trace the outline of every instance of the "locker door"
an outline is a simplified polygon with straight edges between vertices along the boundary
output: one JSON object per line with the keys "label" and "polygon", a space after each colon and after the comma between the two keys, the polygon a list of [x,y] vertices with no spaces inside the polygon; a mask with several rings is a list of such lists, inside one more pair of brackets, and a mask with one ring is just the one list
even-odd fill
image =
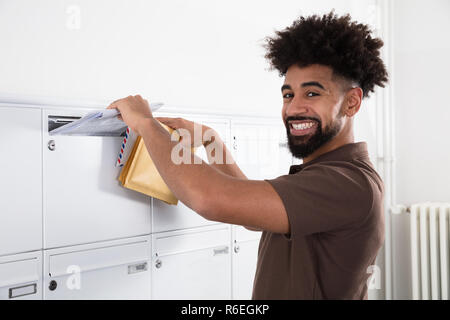
{"label": "locker door", "polygon": [[42,251],[36,251],[36,252],[0,257],[0,300],[38,300],[42,299]]}
{"label": "locker door", "polygon": [[289,172],[289,168],[292,163],[292,157],[288,149],[285,130],[281,120],[274,119],[268,120],[234,120],[231,125],[232,129],[232,133],[234,157],[238,165],[248,178],[257,180],[274,178]]}
{"label": "locker door", "polygon": [[254,279],[255,275],[259,242],[261,236],[261,232],[250,231],[241,226],[234,226],[232,228],[233,250],[232,255],[233,299],[238,300],[251,299]]}
{"label": "locker door", "polygon": [[249,300],[252,296],[253,284],[255,276],[258,249],[259,245],[259,240],[249,240],[251,241],[237,242],[234,244],[233,257],[233,299],[238,300]]}
{"label": "locker door", "polygon": [[[217,222],[207,220],[193,211],[182,203],[180,201],[177,206],[167,204],[157,199],[152,199],[152,232],[155,233],[166,231],[197,227],[217,224]],[[227,143],[229,138],[229,122],[230,121],[218,118],[209,118],[198,116],[164,113],[159,113],[158,116],[171,117],[181,117],[210,127],[217,131],[224,142]],[[205,148],[200,147],[196,150],[196,154],[206,162],[208,162]]]}
{"label": "locker door", "polygon": [[261,163],[260,174],[262,179],[272,179],[289,173],[289,169],[292,164],[293,159],[288,147],[286,129],[282,123],[279,125],[267,126],[267,130],[268,136],[263,142],[262,148],[269,150],[260,157],[264,160]]}
{"label": "locker door", "polygon": [[28,251],[38,250],[42,248],[42,194],[41,151],[40,147],[41,141],[41,110],[32,108],[0,107],[0,131],[2,139],[0,166],[1,173],[0,186],[1,193],[0,200],[0,255],[10,254]]}
{"label": "locker door", "polygon": [[48,300],[59,299],[150,299],[150,281],[151,277],[149,267],[151,251],[149,236],[117,241],[113,241],[91,245],[78,246],[44,251],[45,264],[44,269],[45,282],[44,293],[44,299]]}
{"label": "locker door", "polygon": [[152,286],[152,299],[231,299],[231,285],[230,232],[229,226],[219,225],[219,226],[196,228],[181,231],[169,232],[153,235]]}
{"label": "locker door", "polygon": [[260,128],[254,123],[240,123],[232,122],[232,131],[231,131],[233,147],[233,156],[237,164],[248,179],[260,179],[260,164],[259,153],[263,154],[259,150],[260,146],[258,137]]}
{"label": "locker door", "polygon": [[[151,233],[151,198],[137,192],[123,188],[117,179],[120,173],[120,168],[115,165],[122,141],[122,137],[80,136],[50,135],[48,131],[49,116],[82,116],[93,110],[67,109],[45,109],[43,113],[43,143],[44,219],[44,248],[47,249],[143,235]],[[54,149],[48,147],[49,141],[54,141]]]}

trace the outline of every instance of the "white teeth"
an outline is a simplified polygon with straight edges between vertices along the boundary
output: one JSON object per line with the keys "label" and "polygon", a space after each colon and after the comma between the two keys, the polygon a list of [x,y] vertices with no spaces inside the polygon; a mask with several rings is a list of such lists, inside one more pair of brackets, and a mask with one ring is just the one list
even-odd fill
{"label": "white teeth", "polygon": [[315,124],[311,122],[308,123],[292,124],[292,127],[296,130],[304,130],[310,128]]}

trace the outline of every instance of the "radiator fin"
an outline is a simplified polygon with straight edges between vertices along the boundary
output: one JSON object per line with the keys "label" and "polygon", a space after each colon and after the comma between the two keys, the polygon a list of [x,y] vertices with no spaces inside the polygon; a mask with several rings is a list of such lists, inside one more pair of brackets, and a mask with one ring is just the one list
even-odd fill
{"label": "radiator fin", "polygon": [[448,300],[450,295],[449,274],[449,239],[450,221],[449,216],[450,208],[450,204],[446,203],[438,203],[426,202],[412,205],[410,211],[411,251],[412,285],[412,296],[414,300]]}

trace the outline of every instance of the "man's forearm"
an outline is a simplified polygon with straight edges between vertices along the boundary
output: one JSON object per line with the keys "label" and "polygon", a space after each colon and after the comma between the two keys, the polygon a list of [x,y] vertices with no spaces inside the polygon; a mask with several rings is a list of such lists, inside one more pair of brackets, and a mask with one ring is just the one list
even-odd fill
{"label": "man's forearm", "polygon": [[[142,136],[148,152],[164,181],[179,200],[206,219],[221,222],[249,226],[252,230],[262,229],[280,233],[285,233],[289,231],[289,226],[286,219],[279,222],[277,213],[285,214],[283,205],[279,197],[271,186],[264,181],[241,179],[224,174],[205,163],[192,153],[190,157],[191,162],[176,164],[172,159],[172,150],[179,142],[171,141],[170,134],[154,119],[149,117],[144,119],[136,125],[136,131]],[[188,146],[186,151],[191,151]]]}
{"label": "man's forearm", "polygon": [[[207,190],[209,194],[214,194],[214,186],[220,186],[223,175],[218,172],[199,158],[192,153],[190,157],[190,164],[183,163],[177,164],[172,160],[172,150],[178,143],[171,140],[170,135],[154,118],[147,118],[142,120],[139,126],[139,132],[143,139],[150,156],[155,164],[160,174],[165,182],[177,198],[193,210],[200,213],[203,199]],[[198,159],[194,162],[196,156]]]}

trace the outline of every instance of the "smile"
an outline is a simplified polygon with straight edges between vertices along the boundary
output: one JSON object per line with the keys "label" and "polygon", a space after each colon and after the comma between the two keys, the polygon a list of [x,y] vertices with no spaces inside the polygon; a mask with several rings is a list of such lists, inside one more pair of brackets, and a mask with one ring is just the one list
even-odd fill
{"label": "smile", "polygon": [[315,131],[317,127],[317,122],[308,120],[309,121],[290,121],[289,124],[290,131],[291,135],[299,136],[311,134],[311,133],[315,132]]}

